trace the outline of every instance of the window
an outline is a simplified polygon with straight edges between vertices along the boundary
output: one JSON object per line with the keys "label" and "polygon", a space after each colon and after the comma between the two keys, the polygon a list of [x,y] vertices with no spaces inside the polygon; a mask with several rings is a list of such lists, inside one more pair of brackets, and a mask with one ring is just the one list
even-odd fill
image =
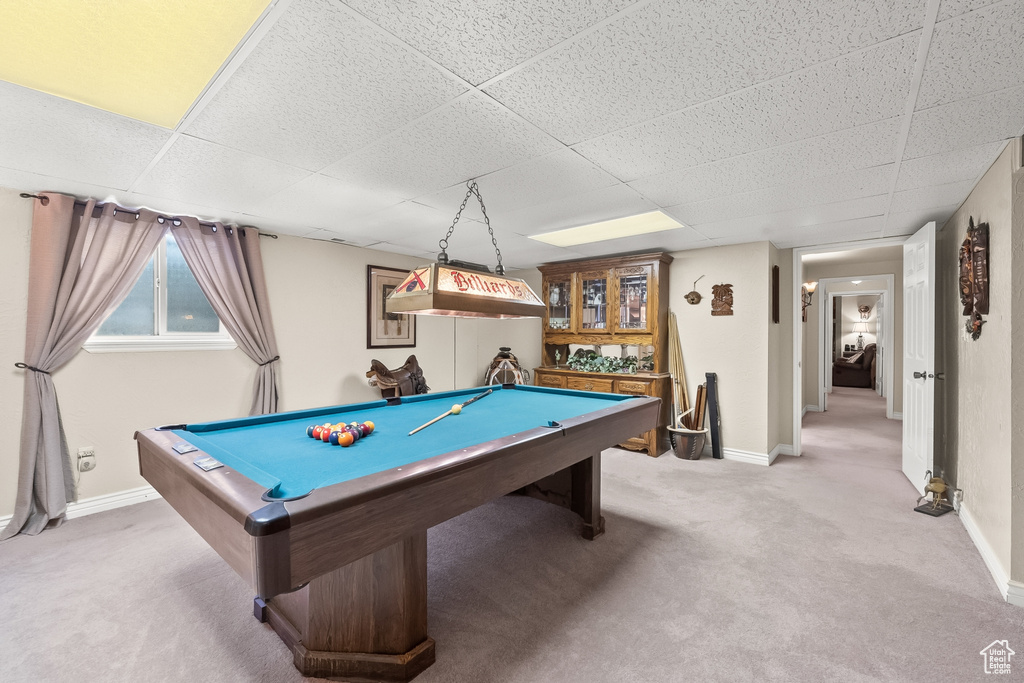
{"label": "window", "polygon": [[229,349],[237,347],[235,342],[223,327],[188,267],[180,250],[172,236],[168,234],[158,247],[139,279],[124,301],[107,318],[84,346],[89,352],[207,349]]}

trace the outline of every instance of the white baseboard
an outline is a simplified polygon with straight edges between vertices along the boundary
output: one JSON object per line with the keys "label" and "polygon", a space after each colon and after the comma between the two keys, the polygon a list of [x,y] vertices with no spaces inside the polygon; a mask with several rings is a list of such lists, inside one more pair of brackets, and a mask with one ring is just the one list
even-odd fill
{"label": "white baseboard", "polygon": [[1007,602],[1015,606],[1024,607],[1024,583],[1010,580],[1007,586],[1007,594],[1006,598]]}
{"label": "white baseboard", "polygon": [[[109,510],[150,500],[160,498],[160,494],[151,485],[94,497],[67,504],[66,518],[71,519]],[[13,514],[0,517],[0,528],[3,528],[13,518]]]}
{"label": "white baseboard", "polygon": [[780,455],[786,455],[790,456],[794,455],[794,449],[792,444],[780,444],[782,443],[776,445],[768,455],[768,460],[769,464],[773,463],[776,458]]}
{"label": "white baseboard", "polygon": [[722,448],[723,459],[735,460],[752,464],[766,466],[770,465],[770,459],[768,454],[764,453],[758,453],[727,448]]}
{"label": "white baseboard", "polygon": [[893,418],[892,419],[898,420],[902,420],[903,418],[903,413],[901,412],[895,412],[894,410],[893,414]]}
{"label": "white baseboard", "polygon": [[806,405],[803,407],[802,416],[808,412],[822,412],[820,407],[816,405]]}
{"label": "white baseboard", "polygon": [[968,508],[962,502],[959,511],[960,519],[983,559],[1003,599],[1012,604],[1019,606],[1024,606],[1024,584],[1014,581],[1010,581],[1007,573],[999,561],[994,550],[982,534]]}

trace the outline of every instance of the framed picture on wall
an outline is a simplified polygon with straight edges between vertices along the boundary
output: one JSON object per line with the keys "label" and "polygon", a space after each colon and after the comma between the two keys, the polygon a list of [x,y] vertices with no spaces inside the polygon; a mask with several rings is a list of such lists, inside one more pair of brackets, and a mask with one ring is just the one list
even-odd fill
{"label": "framed picture on wall", "polygon": [[391,313],[387,312],[385,306],[387,296],[405,279],[409,271],[371,265],[367,265],[367,349],[412,347],[416,346],[416,321],[414,315]]}

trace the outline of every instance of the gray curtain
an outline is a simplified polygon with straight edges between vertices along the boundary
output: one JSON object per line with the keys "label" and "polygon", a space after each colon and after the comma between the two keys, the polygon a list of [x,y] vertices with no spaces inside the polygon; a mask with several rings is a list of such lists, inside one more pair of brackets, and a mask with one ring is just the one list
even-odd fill
{"label": "gray curtain", "polygon": [[73,197],[44,192],[47,202],[35,201],[31,238],[25,355],[18,366],[25,369],[24,398],[17,497],[13,518],[0,535],[0,541],[21,533],[36,535],[48,525],[63,523],[67,503],[76,499],[72,466],[58,407],[55,388],[50,374],[68,362],[108,315],[129,293],[167,230],[152,211],[131,212],[119,211],[113,203],[97,206],[95,200],[76,206]]}
{"label": "gray curtain", "polygon": [[255,415],[276,412],[278,403],[277,379],[278,353],[272,323],[261,256],[258,230],[251,228],[235,228],[221,224],[201,225],[197,219],[188,217],[173,221],[171,232],[195,278],[220,319],[243,351],[258,365],[250,414]]}

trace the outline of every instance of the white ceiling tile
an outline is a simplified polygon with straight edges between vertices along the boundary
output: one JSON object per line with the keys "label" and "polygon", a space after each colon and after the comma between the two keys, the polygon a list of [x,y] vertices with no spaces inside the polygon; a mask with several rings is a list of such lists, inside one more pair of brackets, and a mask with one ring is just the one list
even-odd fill
{"label": "white ceiling tile", "polygon": [[953,204],[948,206],[898,213],[891,213],[887,216],[884,236],[897,236],[913,234],[927,223],[934,220],[940,230],[943,225],[956,210],[960,204]]}
{"label": "white ceiling tile", "polygon": [[[370,214],[352,218],[344,228],[334,230],[344,239],[373,239],[398,244],[416,244],[421,250],[432,251],[436,254],[439,249],[437,242],[445,236],[454,216],[454,211],[448,212],[440,210],[411,201],[407,201]],[[460,220],[460,228],[467,231],[486,230],[482,225],[477,225],[475,221],[468,220],[464,226]]]}
{"label": "white ceiling tile", "polygon": [[668,0],[648,5],[580,38],[488,87],[486,92],[567,143],[573,143],[635,124],[882,41],[920,27],[924,17],[919,4],[910,0],[830,3],[827,7],[816,3],[779,3],[772,0],[736,0],[720,3],[680,3]]}
{"label": "white ceiling tile", "polygon": [[24,192],[35,193],[45,191],[57,192],[81,198],[95,198],[101,200],[114,197],[118,193],[113,193],[111,188],[70,179],[59,177],[42,175],[18,169],[6,168],[0,165],[0,186]]}
{"label": "white ceiling tile", "polygon": [[900,167],[899,176],[896,185],[896,191],[909,190],[927,186],[942,185],[966,180],[975,181],[989,168],[1005,145],[1002,141],[979,146],[903,161]]}
{"label": "white ceiling tile", "polygon": [[424,263],[436,261],[436,253],[420,249],[407,247],[402,245],[385,242],[374,244],[372,248],[376,250],[416,257],[424,259]]}
{"label": "white ceiling tile", "polygon": [[357,183],[346,183],[339,180],[318,174],[309,176],[271,196],[253,207],[252,212],[287,224],[298,224],[344,232],[354,218],[378,211],[400,203],[401,199],[398,195],[363,186]]}
{"label": "white ceiling tile", "polygon": [[806,206],[825,204],[888,193],[892,186],[895,164],[890,164],[833,175],[798,181],[751,192],[670,207],[666,210],[683,222],[691,225],[760,214],[770,214]]}
{"label": "white ceiling tile", "polygon": [[954,203],[958,205],[964,201],[974,185],[974,179],[967,181],[895,192],[889,210],[889,214],[897,214],[914,211],[921,211],[938,207],[944,207]]}
{"label": "white ceiling tile", "polygon": [[760,239],[772,240],[779,232],[798,227],[845,222],[865,218],[884,217],[889,200],[888,195],[880,195],[829,204],[805,207],[772,214],[762,214],[736,219],[699,224],[692,226],[700,233],[711,239],[719,239],[746,235],[749,241]]}
{"label": "white ceiling tile", "polygon": [[893,163],[899,127],[899,118],[888,120],[715,162],[701,166],[634,181],[629,185],[661,206],[671,206],[751,191],[795,181]]}
{"label": "white ceiling tile", "polygon": [[0,82],[0,167],[118,189],[128,188],[171,136],[171,131],[6,82]]}
{"label": "white ceiling tile", "polygon": [[941,0],[937,20],[940,22],[987,6],[993,4],[999,0]]}
{"label": "white ceiling tile", "polygon": [[1024,74],[1024,13],[1024,0],[1010,2],[979,10],[936,25],[924,71],[916,107],[923,109],[1019,85]]}
{"label": "white ceiling tile", "polygon": [[253,51],[186,130],[191,135],[311,170],[318,170],[450,100],[466,89],[407,49],[387,39],[383,33],[355,17],[339,3],[328,0],[295,0]]}
{"label": "white ceiling tile", "polygon": [[[494,172],[478,178],[477,183],[489,215],[496,219],[502,214],[556,200],[563,196],[577,194],[618,184],[619,181],[571,149],[563,148],[558,150]],[[466,184],[460,184],[433,194],[417,197],[415,201],[446,210],[450,210],[453,215],[465,197],[467,189]],[[476,198],[471,198],[466,211],[473,209],[471,216],[482,219]]]}
{"label": "white ceiling tile", "polygon": [[219,207],[229,211],[242,211],[309,175],[308,171],[186,136],[180,136],[158,163],[137,184],[133,191],[152,196]]}
{"label": "white ceiling tile", "polygon": [[792,74],[644,123],[575,145],[575,149],[619,178],[626,181],[725,158],[898,116],[903,112],[908,92],[920,34],[913,34]]}
{"label": "white ceiling tile", "polygon": [[473,94],[461,98],[398,132],[323,170],[324,174],[343,180],[397,193],[404,198],[412,198],[433,192],[561,148],[559,143],[510,113],[492,100],[481,95]]}
{"label": "white ceiling tile", "polygon": [[947,150],[973,146],[1014,137],[1024,132],[1024,85],[985,95],[984,106],[979,106],[979,100],[966,99],[935,107],[914,112],[904,156],[905,159],[935,154]]}
{"label": "white ceiling tile", "polygon": [[636,0],[567,0],[553,3],[546,0],[521,0],[511,3],[506,0],[422,0],[415,2],[400,0],[345,0],[347,4],[424,54],[473,84],[480,84],[633,4]]}
{"label": "white ceiling tile", "polygon": [[496,231],[500,228],[510,230],[523,235],[532,235],[643,213],[658,208],[651,202],[643,198],[626,185],[617,185],[574,195],[567,195],[545,203],[513,211],[501,216],[492,216],[492,223]]}
{"label": "white ceiling tile", "polygon": [[368,247],[380,243],[380,240],[370,237],[354,237],[348,234],[343,234],[329,230],[318,229],[302,236],[311,239],[339,243],[343,243],[350,246],[363,247]]}
{"label": "white ceiling tile", "polygon": [[840,222],[803,227],[779,229],[771,240],[778,248],[792,248],[841,242],[854,241],[881,237],[884,224],[884,217],[870,217]]}

